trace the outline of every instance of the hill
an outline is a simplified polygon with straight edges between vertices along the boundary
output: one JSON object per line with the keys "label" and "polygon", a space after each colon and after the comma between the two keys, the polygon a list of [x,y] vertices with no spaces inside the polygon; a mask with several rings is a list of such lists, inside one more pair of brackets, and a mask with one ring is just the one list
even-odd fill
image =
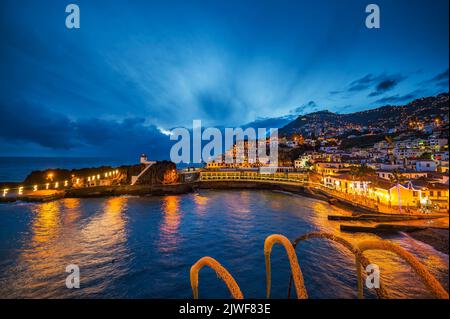
{"label": "hill", "polygon": [[294,120],[283,127],[279,131],[280,136],[286,136],[296,133],[300,133],[306,136],[319,136],[325,134],[329,134],[337,136],[354,132],[362,132],[368,130],[374,132],[378,132],[399,131],[417,126],[422,126],[437,118],[448,120],[449,102],[449,93],[445,93],[432,97],[428,97],[417,99],[405,105],[397,106],[389,105],[365,111],[346,114],[339,114],[328,111],[321,111],[299,116]]}

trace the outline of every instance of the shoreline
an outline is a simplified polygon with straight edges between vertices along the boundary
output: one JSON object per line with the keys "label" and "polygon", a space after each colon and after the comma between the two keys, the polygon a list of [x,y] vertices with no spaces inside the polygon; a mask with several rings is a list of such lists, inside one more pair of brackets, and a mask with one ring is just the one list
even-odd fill
{"label": "shoreline", "polygon": [[[354,211],[355,218],[362,216],[378,216],[382,219],[398,217],[401,216],[405,218],[417,219],[419,215],[395,214],[382,213],[365,206],[357,205],[320,190],[290,182],[270,181],[196,181],[172,184],[134,185],[102,186],[79,188],[74,188],[63,190],[53,191],[53,193],[45,195],[28,192],[23,195],[12,197],[0,197],[0,203],[9,203],[17,201],[36,202],[42,202],[56,200],[62,198],[79,198],[102,197],[129,195],[145,196],[146,195],[156,196],[171,195],[178,195],[190,193],[200,189],[221,189],[225,190],[229,189],[244,190],[270,190],[283,191],[323,201],[337,207]],[[449,216],[444,214],[420,216],[425,218],[444,217]]]}
{"label": "shoreline", "polygon": [[[44,202],[56,200],[63,198],[94,198],[126,195],[149,196],[179,195],[191,193],[199,189],[242,190],[260,190],[283,191],[326,202],[337,207],[353,211],[353,217],[348,217],[358,220],[365,221],[369,215],[372,222],[380,222],[385,221],[390,218],[398,220],[399,215],[383,214],[367,208],[355,205],[332,196],[321,191],[313,190],[308,187],[292,183],[284,183],[269,181],[195,181],[197,182],[161,185],[142,185],[100,186],[96,187],[72,189],[55,192],[54,194],[46,196],[30,196],[24,195],[13,198],[10,197],[0,198],[0,203],[9,203],[17,201],[38,202]],[[442,253],[449,254],[448,248],[449,244],[448,228],[444,229],[434,229],[431,227],[420,227],[409,231],[405,230],[405,226],[399,225],[388,228],[390,233],[398,233],[404,231],[414,239],[422,242],[431,246]],[[401,221],[418,220],[417,216],[402,215]],[[429,219],[447,217],[449,216],[439,215],[441,216],[423,216],[423,219]],[[358,231],[358,225],[352,231],[372,232],[362,227]],[[329,220],[340,220],[335,216],[329,215]],[[374,226],[373,232],[378,232]],[[344,216],[343,221],[349,218]]]}

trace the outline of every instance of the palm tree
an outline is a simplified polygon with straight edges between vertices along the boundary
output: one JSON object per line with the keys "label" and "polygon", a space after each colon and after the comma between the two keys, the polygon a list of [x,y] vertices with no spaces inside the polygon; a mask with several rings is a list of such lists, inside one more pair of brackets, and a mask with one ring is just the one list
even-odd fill
{"label": "palm tree", "polygon": [[389,160],[392,164],[394,161],[393,149],[394,147],[393,138],[390,136],[385,136],[385,139],[388,144],[387,154],[389,158]]}
{"label": "palm tree", "polygon": [[396,184],[398,198],[398,202],[399,212],[402,213],[401,196],[400,188],[400,184],[404,182],[405,180],[401,173],[398,169],[396,169],[392,171],[392,175],[390,176],[390,180],[391,182]]}
{"label": "palm tree", "polygon": [[375,170],[365,164],[364,164],[360,166],[352,166],[351,165],[349,174],[352,176],[352,181],[367,181],[369,177],[374,176],[375,174]]}
{"label": "palm tree", "polygon": [[309,160],[307,161],[306,161],[304,165],[307,170],[309,170],[313,167],[313,163]]}

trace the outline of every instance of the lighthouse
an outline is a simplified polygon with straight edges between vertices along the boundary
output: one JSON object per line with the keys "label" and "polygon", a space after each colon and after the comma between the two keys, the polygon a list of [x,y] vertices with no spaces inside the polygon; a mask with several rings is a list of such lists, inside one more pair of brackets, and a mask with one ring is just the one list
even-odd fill
{"label": "lighthouse", "polygon": [[149,161],[147,155],[143,154],[141,154],[140,159],[140,164],[144,164],[145,166],[140,173],[136,176],[132,176],[131,179],[131,185],[135,185],[136,183],[139,179],[152,165],[156,163],[155,161]]}
{"label": "lighthouse", "polygon": [[140,163],[142,164],[146,164],[148,162],[148,158],[146,154],[141,154],[140,159]]}

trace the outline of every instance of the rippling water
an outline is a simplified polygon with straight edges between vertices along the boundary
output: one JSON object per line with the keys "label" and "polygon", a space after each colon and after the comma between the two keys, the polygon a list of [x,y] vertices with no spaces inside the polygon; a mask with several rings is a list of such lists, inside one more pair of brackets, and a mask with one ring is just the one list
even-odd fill
{"label": "rippling water", "polygon": [[[369,234],[339,234],[339,223],[326,220],[328,214],[346,214],[350,213],[320,201],[299,196],[267,191],[202,191],[196,194],[159,197],[120,197],[85,199],[68,199],[42,204],[29,204],[21,203],[0,205],[0,298],[43,298],[191,298],[188,269],[200,258],[206,255],[214,257],[228,269],[241,287],[246,298],[265,298],[265,269],[263,251],[264,238],[273,233],[283,234],[291,239],[311,231],[326,231],[341,235],[354,242],[377,237]],[[309,295],[313,298],[355,298],[356,282],[353,256],[337,244],[318,239],[300,244],[297,250]],[[423,285],[395,255],[378,251],[367,254],[372,262],[380,266],[382,277],[391,295],[398,298],[430,297]],[[417,256],[448,290],[448,271],[449,257],[406,235],[399,235],[389,238]],[[281,246],[274,246],[272,258],[273,275],[272,298],[286,298],[290,266]],[[229,298],[226,288],[211,269],[202,269],[200,276],[200,298]],[[65,267],[70,264],[78,264],[81,274],[81,289],[68,289],[65,285]],[[366,291],[366,296],[375,297],[371,291]]]}

